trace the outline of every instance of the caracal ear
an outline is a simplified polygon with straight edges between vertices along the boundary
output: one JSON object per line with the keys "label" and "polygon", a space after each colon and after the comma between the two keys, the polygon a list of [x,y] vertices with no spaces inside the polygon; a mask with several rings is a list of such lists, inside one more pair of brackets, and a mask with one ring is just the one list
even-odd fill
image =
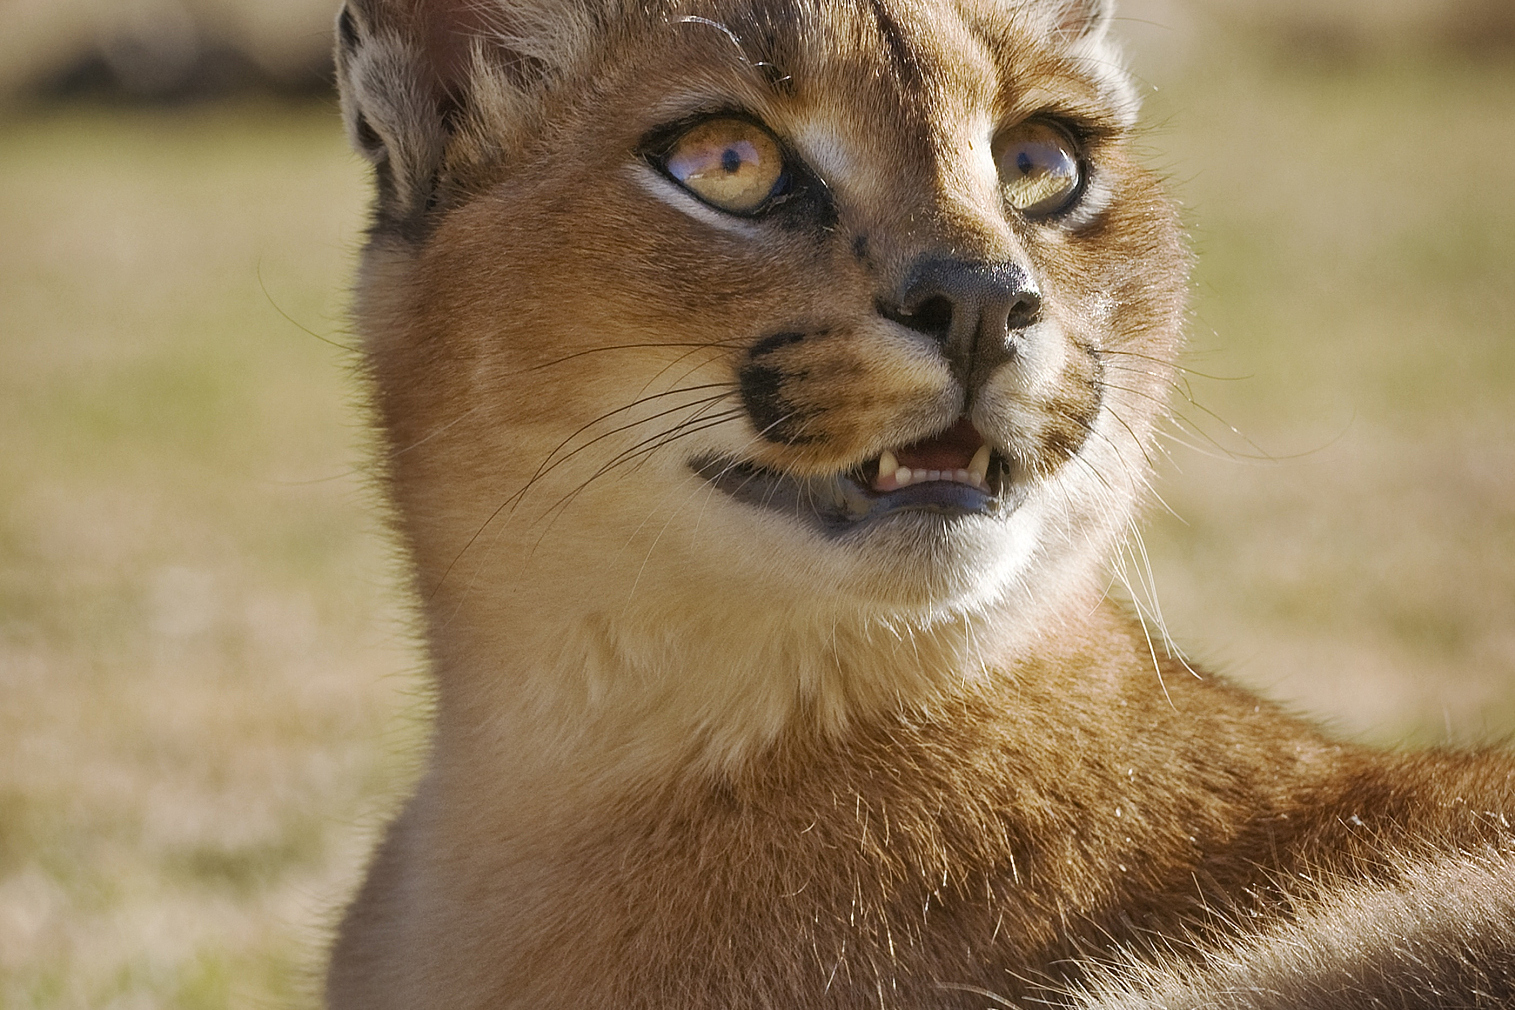
{"label": "caracal ear", "polygon": [[1057,9],[1056,30],[1062,38],[1071,43],[1098,43],[1104,40],[1114,13],[1114,0],[1061,0],[1050,5]]}
{"label": "caracal ear", "polygon": [[1041,23],[1057,47],[1070,58],[1078,62],[1086,73],[1098,84],[1106,99],[1129,127],[1137,121],[1140,99],[1134,83],[1126,69],[1123,54],[1110,32],[1115,6],[1114,0],[1029,0],[1035,15],[1045,19]]}
{"label": "caracal ear", "polygon": [[375,166],[378,182],[377,229],[412,237],[425,231],[435,212],[466,187],[470,171],[507,155],[518,139],[529,134],[537,96],[593,45],[594,25],[585,4],[576,0],[347,0],[337,18],[336,65],[344,115],[353,146]]}

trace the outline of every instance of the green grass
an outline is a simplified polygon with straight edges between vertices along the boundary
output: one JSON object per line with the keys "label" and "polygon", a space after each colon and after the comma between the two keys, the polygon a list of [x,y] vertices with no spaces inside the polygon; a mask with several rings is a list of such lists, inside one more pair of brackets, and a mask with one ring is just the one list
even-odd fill
{"label": "green grass", "polygon": [[[326,922],[358,874],[373,822],[403,785],[419,736],[405,609],[355,467],[363,440],[345,355],[283,318],[342,342],[345,290],[362,227],[365,182],[330,109],[240,105],[167,113],[60,109],[0,123],[0,883],[0,1008],[309,1006]],[[1179,401],[1187,433],[1161,486],[1182,522],[1159,512],[1146,533],[1171,633],[1189,652],[1353,731],[1388,740],[1500,735],[1515,727],[1515,115],[1515,73],[1495,66],[1363,65],[1350,73],[1300,69],[1222,50],[1206,65],[1160,79],[1144,144],[1185,203],[1198,254],[1192,370],[1243,380],[1188,379],[1197,405]]]}

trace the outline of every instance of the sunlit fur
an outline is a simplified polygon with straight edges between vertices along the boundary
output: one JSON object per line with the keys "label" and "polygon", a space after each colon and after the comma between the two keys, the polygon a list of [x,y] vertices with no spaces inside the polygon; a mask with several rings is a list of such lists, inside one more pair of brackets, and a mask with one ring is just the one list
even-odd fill
{"label": "sunlit fur", "polygon": [[[1104,599],[1105,564],[1133,521],[1180,341],[1187,262],[1171,205],[1129,153],[1134,93],[1105,34],[1110,12],[1094,0],[892,0],[617,3],[582,0],[352,0],[339,22],[339,65],[350,135],[375,166],[379,194],[357,302],[399,536],[412,558],[436,683],[436,728],[427,776],[383,845],[337,940],[327,994],[332,1007],[967,1007],[998,999],[1119,998],[1088,969],[1185,936],[1192,951],[1240,929],[1206,910],[1242,908],[1280,930],[1301,898],[1279,882],[1304,870],[1390,887],[1409,837],[1455,848],[1505,845],[1512,788],[1503,758],[1388,759],[1333,744],[1248,697],[1158,658],[1141,628]],[[950,520],[903,514],[837,539],[725,496],[690,465],[712,454],[799,476],[834,474],[951,426],[965,409],[977,428],[1018,464],[1018,508]],[[1023,265],[1041,288],[1044,309],[1007,361],[969,389],[932,341],[882,315],[879,305],[924,255]],[[644,137],[697,114],[737,112],[764,122],[819,179],[812,212],[734,219],[692,199],[642,156]],[[1081,125],[1091,177],[1081,205],[1054,221],[1028,222],[1005,207],[987,150],[995,131],[1034,115],[1058,115]],[[783,412],[762,426],[743,402],[739,375],[760,356]]]}

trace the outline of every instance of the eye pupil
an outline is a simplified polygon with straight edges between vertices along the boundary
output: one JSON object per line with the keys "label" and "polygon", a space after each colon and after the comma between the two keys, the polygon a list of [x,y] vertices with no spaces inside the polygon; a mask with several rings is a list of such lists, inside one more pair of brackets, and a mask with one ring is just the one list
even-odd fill
{"label": "eye pupil", "polygon": [[1018,153],[1017,162],[1017,168],[1022,175],[1030,175],[1033,170],[1033,163],[1031,157],[1026,151],[1023,150]]}
{"label": "eye pupil", "polygon": [[743,159],[739,151],[733,147],[729,147],[723,152],[721,163],[723,170],[729,174],[736,174],[741,168],[743,163]]}

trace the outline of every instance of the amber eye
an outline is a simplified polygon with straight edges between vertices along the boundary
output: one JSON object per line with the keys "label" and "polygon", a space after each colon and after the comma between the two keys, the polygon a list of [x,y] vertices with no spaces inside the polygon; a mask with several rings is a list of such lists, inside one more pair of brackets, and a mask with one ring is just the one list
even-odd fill
{"label": "amber eye", "polygon": [[736,214],[756,213],[780,190],[785,179],[785,164],[782,150],[775,138],[760,126],[742,119],[723,118],[704,121],[677,137],[662,157],[662,164],[667,173],[692,193],[716,208]]}
{"label": "amber eye", "polygon": [[1050,216],[1068,208],[1081,194],[1083,178],[1078,146],[1065,130],[1047,121],[1029,120],[1007,130],[995,140],[993,150],[1007,203],[1028,217],[1035,218]]}

